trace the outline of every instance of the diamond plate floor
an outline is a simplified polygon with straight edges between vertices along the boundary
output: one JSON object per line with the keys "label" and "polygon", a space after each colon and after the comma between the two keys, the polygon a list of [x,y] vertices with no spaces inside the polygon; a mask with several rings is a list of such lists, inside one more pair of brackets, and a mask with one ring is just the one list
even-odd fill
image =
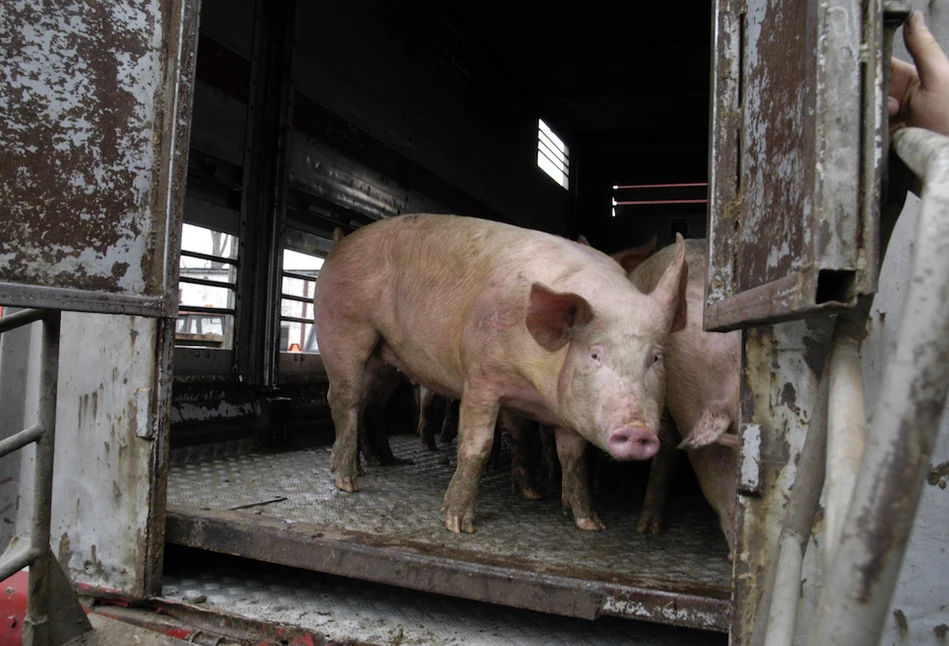
{"label": "diamond plate floor", "polygon": [[332,643],[356,641],[360,643],[447,646],[537,646],[553,644],[596,646],[621,643],[642,646],[725,646],[727,635],[607,617],[591,621],[581,620],[407,590],[220,555],[189,554],[190,550],[175,548],[168,551],[162,595],[166,598],[187,603],[199,601],[202,608],[233,613],[254,620],[293,626],[324,635]]}
{"label": "diamond plate floor", "polygon": [[[356,532],[392,546],[406,546],[415,554],[450,555],[453,559],[525,565],[523,580],[550,573],[609,584],[618,582],[662,592],[652,602],[652,614],[644,614],[623,600],[612,614],[657,618],[667,603],[660,595],[682,595],[714,600],[718,618],[694,622],[671,618],[670,624],[723,627],[731,578],[731,564],[726,560],[728,549],[715,515],[699,493],[669,497],[664,532],[658,536],[637,534],[635,528],[643,498],[642,485],[625,484],[596,499],[595,507],[608,529],[602,532],[583,532],[562,513],[558,492],[537,501],[527,500],[512,492],[508,456],[503,452],[498,467],[485,472],[478,495],[475,535],[456,535],[445,531],[440,506],[455,465],[452,447],[426,452],[414,436],[392,436],[394,455],[412,460],[412,464],[367,468],[356,495],[338,491],[328,468],[329,446],[277,453],[250,453],[189,462],[173,455],[167,496],[170,512],[184,511],[193,519],[228,511],[229,517],[268,522],[276,551],[281,529],[299,523],[326,533]],[[274,562],[301,566],[301,561],[275,558]],[[376,577],[377,581],[392,583],[401,580]],[[242,554],[236,547],[222,550]],[[521,607],[547,608],[528,604]]]}

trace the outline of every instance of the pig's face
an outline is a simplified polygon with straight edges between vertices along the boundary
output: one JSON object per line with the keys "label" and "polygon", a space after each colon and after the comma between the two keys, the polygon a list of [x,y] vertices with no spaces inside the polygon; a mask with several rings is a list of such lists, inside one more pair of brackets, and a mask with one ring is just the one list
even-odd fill
{"label": "pig's face", "polygon": [[604,315],[590,324],[589,330],[580,332],[573,338],[561,375],[559,390],[563,407],[575,429],[590,441],[620,460],[643,460],[651,458],[659,448],[657,432],[664,398],[665,374],[661,344],[668,332],[665,320],[652,321],[626,316],[624,320]]}
{"label": "pig's face", "polygon": [[575,294],[559,294],[535,284],[532,290],[527,325],[535,340],[548,350],[556,351],[569,343],[557,388],[559,414],[566,424],[615,458],[621,460],[643,460],[651,458],[659,449],[658,431],[660,415],[664,404],[665,378],[662,345],[669,333],[682,327],[685,321],[685,298],[680,296],[685,284],[684,244],[679,238],[675,257],[656,289],[646,296],[632,287],[598,300],[599,310],[595,310],[586,300]]}

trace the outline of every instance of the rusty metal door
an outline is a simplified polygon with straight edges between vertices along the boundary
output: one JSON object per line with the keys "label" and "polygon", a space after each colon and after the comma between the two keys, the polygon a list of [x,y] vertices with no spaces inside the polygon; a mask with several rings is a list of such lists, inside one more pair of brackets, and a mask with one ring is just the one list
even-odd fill
{"label": "rusty metal door", "polygon": [[[74,583],[140,597],[160,590],[164,526],[172,351],[177,305],[178,258],[188,145],[199,0],[106,0],[94,3],[0,3],[0,252],[0,305],[65,311],[61,325],[52,508],[53,550]],[[0,365],[0,375],[14,380],[13,363],[25,363],[27,380],[38,370],[28,342],[13,348],[3,334],[4,352],[24,360]],[[27,424],[37,416],[40,404],[27,387],[22,408]],[[18,530],[29,526],[33,509],[20,505],[15,523]],[[32,484],[24,480],[17,493],[29,501]],[[24,471],[34,457],[29,452],[23,459]]]}
{"label": "rusty metal door", "polygon": [[[821,433],[826,419],[825,361],[834,325],[828,314],[846,311],[876,290],[878,268],[880,180],[885,139],[881,0],[774,2],[763,0],[716,0],[714,4],[710,149],[709,256],[705,327],[710,330],[749,328],[744,332],[736,554],[730,643],[739,646],[764,643],[781,530],[812,523],[803,509],[789,503],[789,493],[806,485],[796,482],[805,462],[823,464]],[[814,504],[823,484],[823,469],[819,480],[809,483]],[[805,446],[818,456],[803,457]],[[805,528],[801,541],[811,539]]]}
{"label": "rusty metal door", "polygon": [[709,274],[705,320],[706,329],[725,330],[756,323],[771,323],[852,305],[858,295],[872,293],[876,288],[880,165],[884,143],[880,33],[882,8],[877,0],[770,2],[766,0],[716,0],[713,21],[712,119],[710,155]]}
{"label": "rusty metal door", "polygon": [[0,12],[0,149],[0,301],[8,305],[157,316],[176,316],[177,254],[180,220],[183,163],[176,163],[176,155],[188,148],[187,112],[191,104],[191,82],[179,83],[182,61],[191,56],[183,29],[198,3],[179,0],[173,2],[113,0],[99,3],[55,3],[53,8],[26,3],[3,3]]}

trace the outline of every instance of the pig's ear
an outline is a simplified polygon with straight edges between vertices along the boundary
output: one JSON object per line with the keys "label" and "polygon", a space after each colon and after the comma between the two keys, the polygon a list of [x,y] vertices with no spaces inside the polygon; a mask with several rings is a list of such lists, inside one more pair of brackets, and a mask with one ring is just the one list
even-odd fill
{"label": "pig's ear", "polygon": [[576,294],[553,292],[538,282],[531,285],[530,298],[526,318],[527,329],[538,344],[550,352],[558,350],[569,342],[576,326],[583,325],[591,321],[593,317],[592,309],[586,300]]}
{"label": "pig's ear", "polygon": [[589,242],[587,238],[582,234],[580,234],[577,239],[576,242],[582,245],[590,247],[592,246]]}
{"label": "pig's ear", "polygon": [[637,247],[633,247],[610,255],[629,273],[656,252],[658,239],[655,235],[648,243]]}
{"label": "pig's ear", "polygon": [[671,325],[670,332],[675,332],[684,328],[686,323],[687,307],[686,290],[688,279],[688,268],[685,258],[685,244],[681,234],[676,233],[676,249],[673,259],[661,278],[651,296],[659,300],[661,306],[670,316]]}

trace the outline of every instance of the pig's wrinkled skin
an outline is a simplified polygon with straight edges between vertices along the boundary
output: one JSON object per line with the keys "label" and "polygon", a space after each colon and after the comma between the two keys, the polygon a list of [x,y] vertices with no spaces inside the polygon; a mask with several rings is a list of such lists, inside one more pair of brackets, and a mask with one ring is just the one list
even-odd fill
{"label": "pig's wrinkled skin", "polygon": [[[357,429],[367,362],[376,357],[433,391],[460,400],[457,468],[445,495],[446,528],[454,532],[474,532],[474,507],[480,475],[490,454],[498,411],[502,405],[544,423],[558,426],[557,449],[587,439],[620,460],[652,458],[660,444],[656,436],[664,387],[663,343],[673,326],[684,324],[684,244],[653,292],[645,296],[632,285],[623,269],[605,254],[553,235],[496,222],[456,216],[411,215],[374,222],[345,237],[327,257],[316,286],[314,322],[330,384],[328,396],[337,432],[331,463],[340,490],[357,491]],[[570,487],[571,505],[578,525],[590,524],[589,507]]]}
{"label": "pig's wrinkled skin", "polygon": [[[685,328],[669,336],[665,344],[666,390],[666,405],[674,424],[664,424],[659,433],[663,446],[654,459],[642,514],[637,531],[657,533],[661,530],[662,509],[669,486],[676,454],[671,448],[678,442],[679,434],[683,436],[679,447],[685,449],[704,495],[718,515],[732,554],[735,546],[735,508],[737,497],[737,425],[740,390],[741,332],[717,333],[703,331],[706,265],[706,244],[704,240],[687,240],[686,259],[689,269],[686,289],[687,317]],[[656,286],[673,257],[674,249],[667,247],[633,268],[629,278],[645,293]]]}

